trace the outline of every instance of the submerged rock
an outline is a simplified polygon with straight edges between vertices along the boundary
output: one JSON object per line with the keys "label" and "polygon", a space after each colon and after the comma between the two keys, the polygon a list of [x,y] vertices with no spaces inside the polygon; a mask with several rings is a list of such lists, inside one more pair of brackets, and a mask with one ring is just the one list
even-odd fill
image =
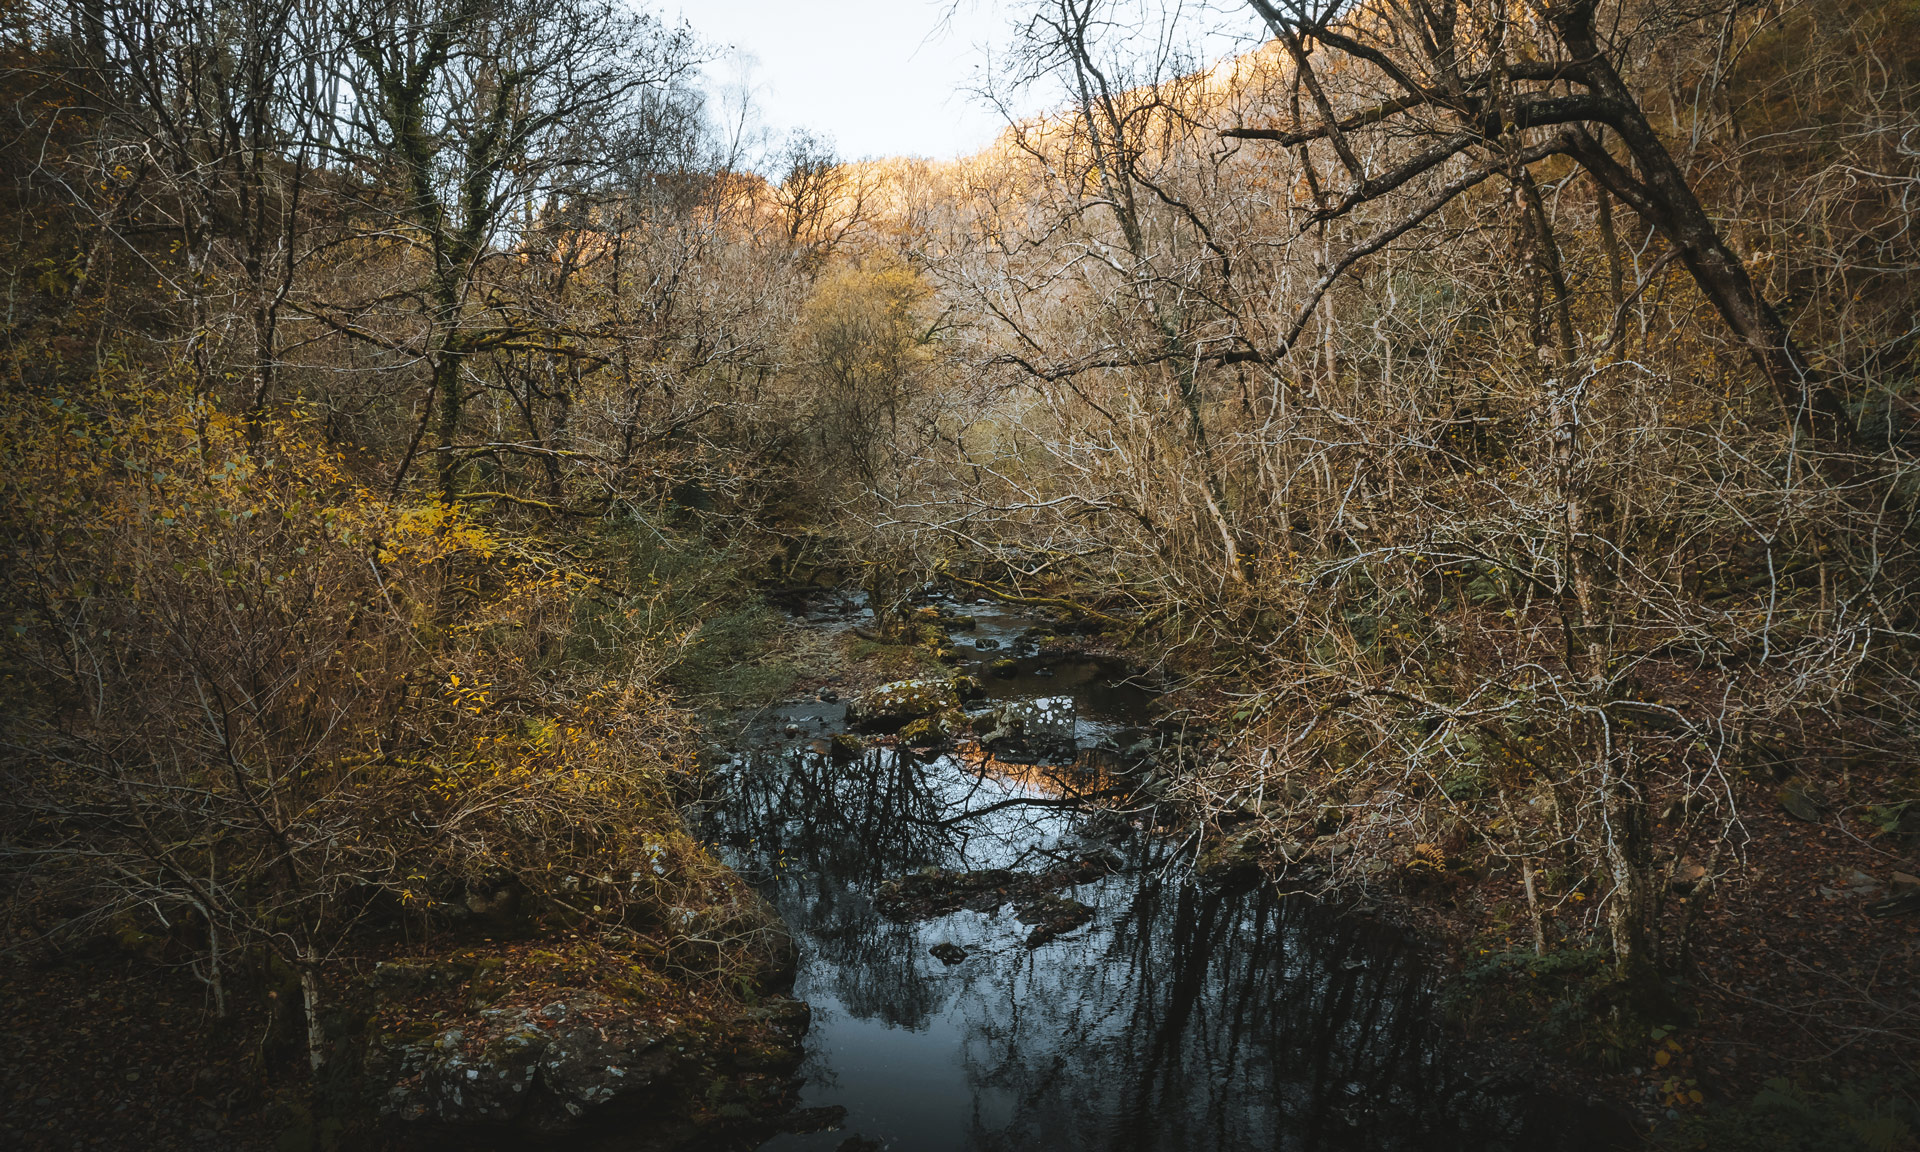
{"label": "submerged rock", "polygon": [[1093,913],[1082,904],[1056,895],[1056,891],[1102,878],[1120,866],[1112,857],[1097,853],[1064,862],[1039,873],[1005,869],[958,871],[929,868],[886,882],[876,895],[876,905],[883,914],[895,920],[927,919],[961,910],[992,912],[1010,903],[1021,921],[1037,927],[1028,942],[1030,947],[1084,924]]}
{"label": "submerged rock", "polygon": [[1029,949],[1036,948],[1091,921],[1094,914],[1093,908],[1073,899],[1049,893],[1031,899],[1016,909],[1016,916],[1020,921],[1034,927],[1024,944]]}
{"label": "submerged rock", "polygon": [[943,942],[933,946],[929,951],[931,955],[950,966],[964,961],[970,954],[963,948],[950,942]]}
{"label": "submerged rock", "polygon": [[898,920],[921,919],[945,914],[965,908],[977,911],[990,911],[1005,903],[1016,888],[1030,880],[1029,875],[1006,869],[988,869],[965,872],[952,872],[937,868],[929,868],[885,883],[877,895],[876,904],[883,914]]}
{"label": "submerged rock", "polygon": [[774,1122],[774,1127],[783,1132],[803,1134],[831,1131],[839,1128],[845,1121],[847,1110],[843,1105],[826,1106],[798,1109],[779,1118]]}

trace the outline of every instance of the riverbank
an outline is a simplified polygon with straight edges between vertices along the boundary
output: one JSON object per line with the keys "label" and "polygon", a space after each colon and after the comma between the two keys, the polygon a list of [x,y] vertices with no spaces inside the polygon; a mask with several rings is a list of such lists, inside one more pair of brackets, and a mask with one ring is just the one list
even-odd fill
{"label": "riverbank", "polygon": [[[578,1144],[617,1119],[640,1120],[629,1148],[668,1151],[771,1126],[791,1110],[789,1076],[806,1023],[805,1007],[778,995],[791,980],[791,954],[784,933],[742,888],[758,926],[710,908],[703,924],[643,936],[597,929],[453,933],[368,947],[329,966],[328,1062],[316,1076],[308,1069],[296,989],[238,999],[224,1020],[188,967],[149,950],[100,946],[36,965],[13,960],[0,975],[0,1011],[8,1022],[0,1066],[5,1098],[0,1130],[8,1147],[311,1152],[351,1148],[437,1148],[451,1138],[476,1148]],[[766,937],[695,956],[690,935],[738,936],[743,929]]]}
{"label": "riverbank", "polygon": [[[1674,883],[1667,924],[1686,949],[1667,962],[1662,1009],[1622,1003],[1590,909],[1594,892],[1544,869],[1530,877],[1508,854],[1486,850],[1457,819],[1451,837],[1420,835],[1422,821],[1460,811],[1462,797],[1434,788],[1422,805],[1403,795],[1338,792],[1328,778],[1293,777],[1281,802],[1257,811],[1231,796],[1200,794],[1182,818],[1170,803],[1167,831],[1185,838],[1190,860],[1258,869],[1271,880],[1323,894],[1417,932],[1437,949],[1450,1025],[1470,1045],[1513,1052],[1542,1082],[1631,1106],[1643,1126],[1684,1147],[1705,1140],[1759,1148],[1810,1124],[1846,1141],[1909,1123],[1913,1068],[1902,1036],[1913,1028],[1915,951],[1920,933],[1912,908],[1913,841],[1884,824],[1904,779],[1899,765],[1859,765],[1810,812],[1764,775],[1742,779],[1738,844],[1706,879],[1672,820],[1659,827],[1654,851]],[[1188,736],[1168,760],[1169,779],[1215,777],[1249,746],[1228,681],[1168,676],[1184,688],[1160,703]],[[1119,652],[1111,637],[1081,636],[1051,650],[1056,661],[1075,651]],[[933,668],[936,649],[969,649],[964,631],[925,646],[912,669]],[[1536,952],[1533,912],[1548,942]],[[821,684],[855,684],[840,670]],[[1404,821],[1398,833],[1371,818]],[[1033,628],[1050,636],[1057,621]]]}

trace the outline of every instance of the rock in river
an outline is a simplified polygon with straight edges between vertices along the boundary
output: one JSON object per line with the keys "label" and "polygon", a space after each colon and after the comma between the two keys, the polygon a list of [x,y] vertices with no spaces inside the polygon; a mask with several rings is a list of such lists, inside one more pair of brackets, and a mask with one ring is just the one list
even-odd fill
{"label": "rock in river", "polygon": [[930,954],[950,966],[964,961],[969,954],[964,948],[950,942],[943,942],[933,946],[930,950]]}
{"label": "rock in river", "polygon": [[982,744],[997,755],[1071,758],[1076,750],[1077,714],[1074,698],[1068,695],[1005,702],[975,723]]}
{"label": "rock in river", "polygon": [[919,718],[909,722],[899,729],[897,740],[901,746],[931,750],[942,749],[950,744],[955,732],[964,730],[966,718],[956,710],[937,715]]}
{"label": "rock in river", "polygon": [[895,682],[876,687],[848,706],[847,717],[849,723],[862,731],[894,731],[916,719],[955,709],[959,706],[959,700],[952,686],[944,680],[915,679]]}

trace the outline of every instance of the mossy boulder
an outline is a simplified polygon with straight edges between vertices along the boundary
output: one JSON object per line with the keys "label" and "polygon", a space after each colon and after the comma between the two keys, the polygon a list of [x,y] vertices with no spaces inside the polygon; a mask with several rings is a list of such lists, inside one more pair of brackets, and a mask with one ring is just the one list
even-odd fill
{"label": "mossy boulder", "polygon": [[852,733],[843,732],[834,734],[825,740],[825,755],[836,761],[849,761],[858,759],[866,751],[866,744],[860,737]]}
{"label": "mossy boulder", "polygon": [[968,722],[965,714],[952,710],[932,716],[923,717],[910,721],[900,729],[897,737],[900,744],[915,748],[939,749],[949,745],[956,734],[966,731]]}
{"label": "mossy boulder", "polygon": [[903,745],[914,747],[933,747],[944,743],[947,737],[936,718],[923,717],[910,721],[901,727],[898,733],[899,742]]}
{"label": "mossy boulder", "polygon": [[958,709],[960,701],[951,684],[943,680],[929,679],[912,679],[881,685],[850,704],[847,713],[848,722],[859,731],[896,732],[911,721]]}
{"label": "mossy boulder", "polygon": [[1195,872],[1203,885],[1215,888],[1240,888],[1257,882],[1263,874],[1263,865],[1268,856],[1265,840],[1258,829],[1220,837],[1212,841],[1202,852],[1195,866]]}

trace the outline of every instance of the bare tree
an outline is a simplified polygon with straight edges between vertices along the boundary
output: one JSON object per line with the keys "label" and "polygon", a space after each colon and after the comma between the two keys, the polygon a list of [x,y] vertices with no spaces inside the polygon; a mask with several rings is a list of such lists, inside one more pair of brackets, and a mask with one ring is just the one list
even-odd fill
{"label": "bare tree", "polygon": [[781,174],[774,192],[789,243],[804,252],[808,266],[817,269],[868,220],[868,183],[863,172],[841,161],[828,141],[804,131],[791,134],[775,162]]}
{"label": "bare tree", "polygon": [[400,238],[423,264],[418,307],[403,319],[415,328],[400,344],[376,334],[393,298],[383,295],[361,306],[362,315],[317,302],[311,313],[347,335],[362,336],[424,361],[428,369],[427,402],[393,479],[396,492],[403,483],[430,422],[434,426],[440,490],[449,500],[457,494],[463,457],[461,436],[473,356],[520,342],[562,351],[558,335],[528,330],[487,302],[485,267],[501,260],[547,213],[591,194],[625,158],[614,144],[644,92],[669,86],[690,66],[688,35],[598,0],[373,0],[350,11],[352,125],[339,150],[369,176],[394,187],[394,200],[368,198],[373,225],[364,235],[373,242]]}
{"label": "bare tree", "polygon": [[[1523,874],[1538,947],[1603,938],[1631,996],[1659,989],[1651,975],[1680,956],[1706,887],[1675,872],[1718,874],[1741,841],[1739,771],[1784,731],[1836,731],[1844,701],[1881,700],[1906,675],[1860,646],[1904,647],[1904,624],[1868,622],[1865,596],[1890,594],[1898,579],[1865,541],[1907,531],[1885,502],[1910,465],[1842,442],[1837,387],[1808,372],[1681,171],[1727,173],[1740,145],[1715,135],[1730,113],[1663,94],[1728,75],[1726,9],[1386,4],[1271,7],[1276,41],[1207,72],[1183,72],[1150,19],[1114,20],[1112,6],[1046,4],[1024,34],[1026,73],[1063,79],[1067,111],[1015,124],[1006,150],[952,178],[953,202],[925,239],[931,269],[968,316],[966,354],[998,386],[889,516],[943,542],[973,577],[1094,612],[1137,609],[1136,627],[1209,669],[1234,661],[1247,680],[1225,752],[1182,768],[1195,808],[1221,817],[1263,814],[1281,852],[1360,884],[1409,844],[1474,845]],[[1195,408],[1245,580],[1226,580],[1196,468]],[[1887,153],[1861,214],[1894,228],[1898,161]],[[1744,219],[1750,233],[1795,227],[1813,198],[1798,187],[1778,224]],[[1737,351],[1691,318],[1694,308],[1723,311]],[[1569,50],[1585,27],[1609,55]],[[1828,551],[1842,539],[1863,546],[1844,566]],[[1643,215],[1639,229],[1614,219],[1616,200]],[[1893,342],[1907,325],[1888,319],[1874,338]],[[1863,119],[1898,98],[1861,99]],[[1741,37],[1771,18],[1747,11]]]}
{"label": "bare tree", "polygon": [[[1503,173],[1532,188],[1522,169],[1552,156],[1570,157],[1667,240],[1702,292],[1762,369],[1791,419],[1826,439],[1841,434],[1844,415],[1838,395],[1812,371],[1775,308],[1759,293],[1742,259],[1729,247],[1616,65],[1632,20],[1645,18],[1630,7],[1609,6],[1611,30],[1603,30],[1601,0],[1533,0],[1520,10],[1480,0],[1400,0],[1356,6],[1340,0],[1248,0],[1291,57],[1297,85],[1310,95],[1311,112],[1285,127],[1239,127],[1222,134],[1292,148],[1324,140],[1337,156],[1345,188],[1329,188],[1318,212],[1329,220],[1402,188],[1419,176],[1465,160],[1447,184],[1344,252],[1327,271],[1327,282],[1421,223],[1479,183]],[[1386,164],[1367,162],[1372,138],[1416,143],[1390,152]],[[1338,90],[1309,55],[1317,47],[1340,61]],[[1608,129],[1626,155],[1624,164],[1606,145]],[[1303,318],[1283,339],[1282,351],[1306,324]],[[1537,193],[1528,192],[1530,211],[1538,215]]]}

